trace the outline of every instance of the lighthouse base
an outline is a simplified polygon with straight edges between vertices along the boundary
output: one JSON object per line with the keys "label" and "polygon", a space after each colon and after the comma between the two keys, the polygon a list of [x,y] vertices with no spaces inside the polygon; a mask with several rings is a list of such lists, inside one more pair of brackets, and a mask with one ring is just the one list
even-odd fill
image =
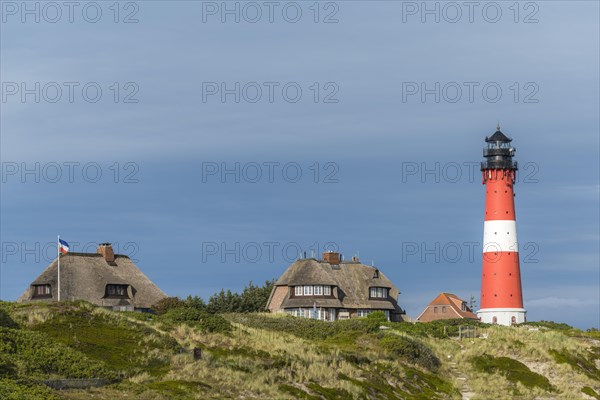
{"label": "lighthouse base", "polygon": [[481,322],[509,326],[526,322],[526,310],[522,308],[489,308],[485,309],[481,309],[477,311],[477,316],[480,318]]}

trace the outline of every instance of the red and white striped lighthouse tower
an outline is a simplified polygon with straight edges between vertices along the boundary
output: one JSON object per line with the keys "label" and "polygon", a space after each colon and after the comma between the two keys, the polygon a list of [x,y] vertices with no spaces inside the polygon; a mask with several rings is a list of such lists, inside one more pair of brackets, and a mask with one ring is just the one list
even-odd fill
{"label": "red and white striped lighthouse tower", "polygon": [[482,322],[509,325],[526,322],[526,311],[523,306],[516,223],[513,186],[515,182],[517,167],[517,163],[512,160],[515,150],[510,144],[512,140],[502,133],[498,125],[496,132],[490,137],[484,138],[488,146],[482,151],[486,160],[480,164],[484,183],[486,187],[486,193],[482,271],[482,280],[480,310],[476,312]]}

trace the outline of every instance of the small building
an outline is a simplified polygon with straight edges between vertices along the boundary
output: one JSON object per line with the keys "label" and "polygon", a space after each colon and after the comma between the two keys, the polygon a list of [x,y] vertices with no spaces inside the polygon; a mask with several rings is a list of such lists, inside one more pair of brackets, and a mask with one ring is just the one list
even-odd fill
{"label": "small building", "polygon": [[[110,243],[103,243],[98,246],[97,253],[83,253],[71,252],[64,254],[60,254],[60,299],[69,301],[84,300],[96,305],[118,311],[149,311],[154,304],[167,296],[136,266],[128,256],[114,253]],[[58,259],[55,259],[31,284],[29,288],[19,297],[18,302],[44,301],[58,301]]]}
{"label": "small building", "polygon": [[266,309],[272,313],[283,312],[296,316],[331,321],[365,316],[374,311],[383,311],[390,321],[402,321],[404,313],[397,301],[400,292],[385,275],[375,267],[362,264],[356,256],[349,261],[344,261],[339,253],[333,252],[325,252],[321,260],[310,258],[300,259],[290,265],[280,278],[276,281],[268,301]]}
{"label": "small building", "polygon": [[468,306],[466,302],[455,295],[450,293],[440,293],[424,310],[417,318],[417,322],[428,322],[436,320],[449,319],[468,319],[477,320],[479,319]]}

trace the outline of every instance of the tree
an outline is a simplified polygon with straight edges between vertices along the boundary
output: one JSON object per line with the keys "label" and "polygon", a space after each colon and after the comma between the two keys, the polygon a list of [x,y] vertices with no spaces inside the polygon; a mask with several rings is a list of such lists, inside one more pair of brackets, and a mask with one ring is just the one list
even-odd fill
{"label": "tree", "polygon": [[470,297],[469,303],[469,307],[473,312],[477,307],[477,300],[475,296],[471,294]]}

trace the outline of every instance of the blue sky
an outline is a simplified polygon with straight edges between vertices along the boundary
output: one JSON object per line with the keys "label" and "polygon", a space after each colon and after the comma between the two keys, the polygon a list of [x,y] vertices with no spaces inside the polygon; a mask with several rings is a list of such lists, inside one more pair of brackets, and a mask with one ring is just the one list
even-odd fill
{"label": "blue sky", "polygon": [[[69,9],[55,10],[39,5],[39,22],[35,22],[35,2],[27,3],[34,13],[28,15],[21,2],[3,2],[1,31],[1,242],[0,299],[14,300],[50,261],[57,233],[80,251],[85,244],[112,241],[169,295],[206,297],[222,288],[239,290],[251,280],[259,283],[281,274],[299,250],[321,252],[328,242],[348,257],[358,253],[363,262],[376,264],[401,289],[400,304],[415,316],[438,292],[449,291],[468,299],[471,294],[479,296],[484,193],[477,166],[486,135],[493,134],[497,121],[513,140],[521,170],[515,193],[525,305],[530,320],[555,320],[586,328],[600,325],[599,218],[599,34],[597,1],[532,2],[515,9],[513,2],[478,2],[469,21],[469,10],[462,6],[460,19],[452,2],[428,2],[435,14],[427,14],[418,1],[275,2],[270,23],[268,8],[261,2],[227,2],[230,11],[239,8],[239,23],[222,9],[222,2],[162,1],[120,2],[117,16],[112,2],[78,3],[69,22]],[[230,93],[221,98],[222,85]]]}

